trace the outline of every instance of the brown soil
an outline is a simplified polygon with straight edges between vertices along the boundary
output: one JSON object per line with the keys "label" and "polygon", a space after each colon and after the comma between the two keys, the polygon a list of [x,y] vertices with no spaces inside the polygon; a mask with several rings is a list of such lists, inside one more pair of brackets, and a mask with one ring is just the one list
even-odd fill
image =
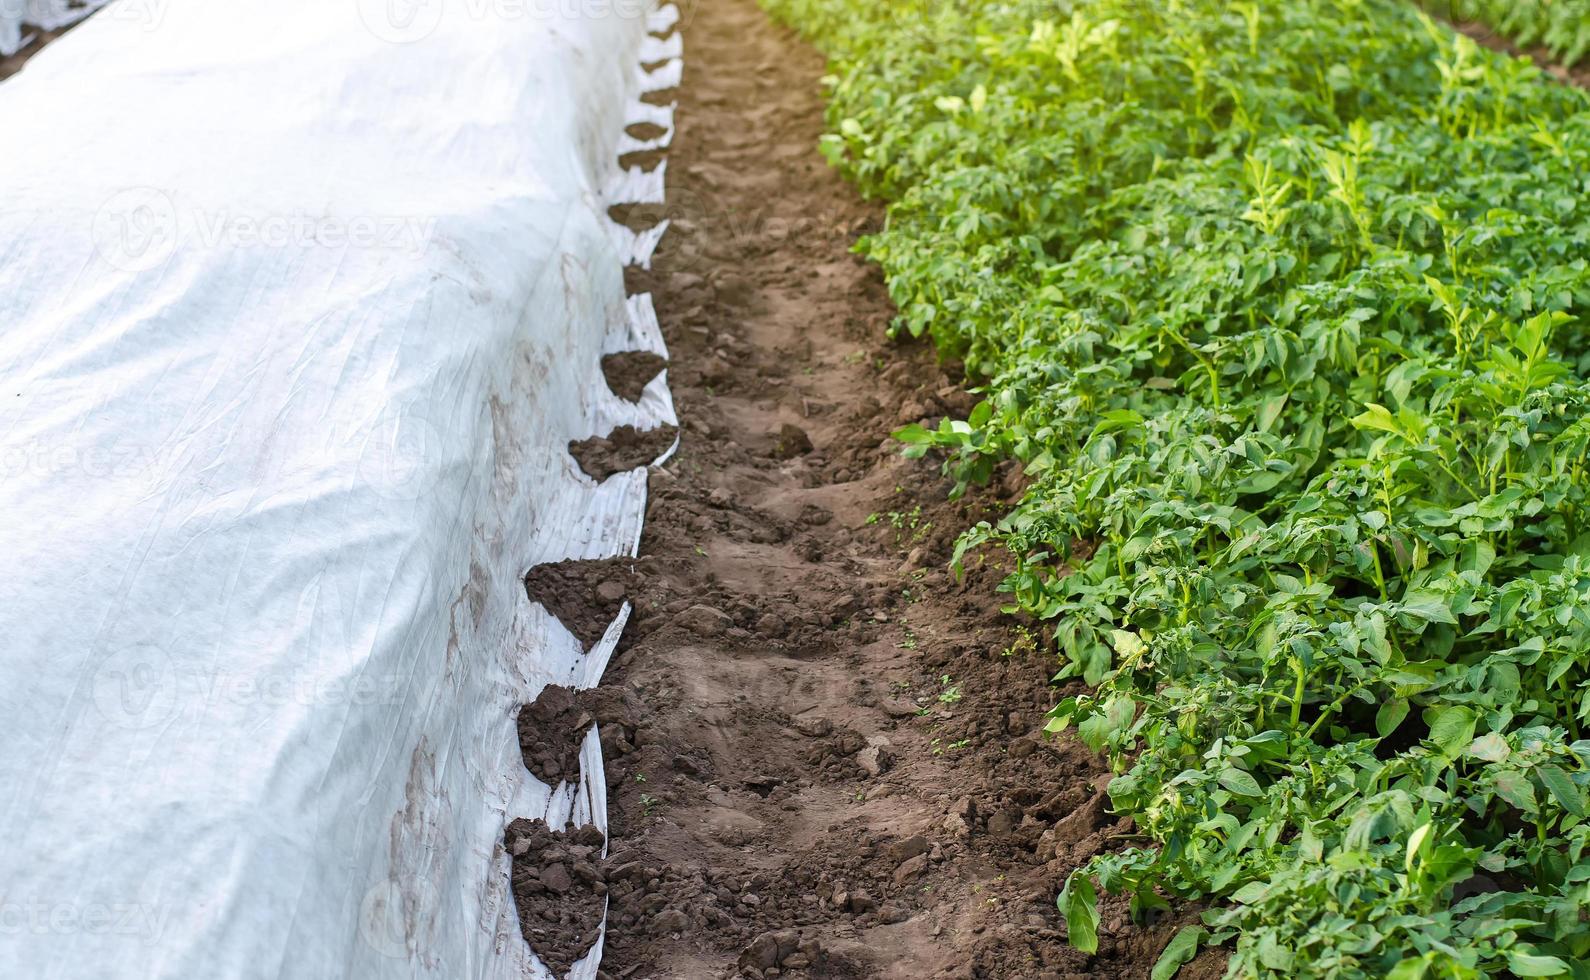
{"label": "brown soil", "polygon": [[633,587],[632,561],[626,559],[568,560],[535,566],[524,579],[529,600],[541,604],[577,638],[587,653],[603,635],[620,611],[625,598]]}
{"label": "brown soil", "polygon": [[516,722],[522,754],[526,766],[534,776],[555,789],[562,782],[579,780],[579,751],[588,731],[595,718],[585,703],[589,692],[579,692],[566,687],[552,685],[545,688],[534,702],[522,708]]}
{"label": "brown soil", "polygon": [[561,977],[590,950],[599,936],[608,888],[606,864],[601,856],[605,837],[595,826],[569,827],[563,832],[553,832],[544,821],[518,819],[506,829],[505,844],[512,857],[512,886],[522,931],[531,948],[556,977]]}
{"label": "brown soil", "polygon": [[677,436],[677,430],[671,426],[664,426],[654,429],[642,430],[626,425],[615,429],[605,437],[600,436],[569,443],[569,451],[584,472],[593,479],[600,482],[615,474],[650,464],[668,450]]}
{"label": "brown soil", "polygon": [[[652,474],[647,525],[628,594],[636,608],[596,705],[609,781],[611,907],[603,970],[608,978],[825,977],[1144,977],[1185,912],[1147,928],[1130,924],[1124,900],[1105,900],[1098,957],[1070,950],[1053,900],[1070,871],[1098,852],[1127,845],[1132,825],[1108,813],[1103,762],[1073,741],[1042,736],[1044,713],[1066,691],[1051,686],[1052,644],[999,612],[1000,557],[974,557],[963,581],[946,570],[957,533],[979,520],[1000,517],[1021,486],[1020,473],[1003,468],[992,486],[953,504],[934,463],[904,460],[886,434],[897,424],[968,412],[974,402],[925,345],[886,340],[893,311],[878,270],[850,253],[857,235],[878,227],[882,216],[825,166],[815,147],[822,129],[821,58],[746,0],[702,0],[686,20],[686,71],[668,173],[670,226],[650,271],[630,270],[630,292],[652,291],[673,356],[668,375],[682,421],[680,453]],[[1218,952],[1196,963],[1199,976],[1221,964]]]}
{"label": "brown soil", "polygon": [[644,122],[632,124],[625,129],[626,133],[638,140],[647,141],[656,139],[664,135],[667,131],[664,127],[654,123]]}
{"label": "brown soil", "polygon": [[[651,229],[670,214],[668,204],[650,203],[617,204],[608,209],[609,218],[631,230],[639,232]],[[657,164],[653,161],[645,169],[649,169]]]}
{"label": "brown soil", "polygon": [[611,390],[621,398],[631,402],[638,402],[645,388],[667,365],[667,359],[648,351],[629,351],[603,356],[602,367],[605,379]]}

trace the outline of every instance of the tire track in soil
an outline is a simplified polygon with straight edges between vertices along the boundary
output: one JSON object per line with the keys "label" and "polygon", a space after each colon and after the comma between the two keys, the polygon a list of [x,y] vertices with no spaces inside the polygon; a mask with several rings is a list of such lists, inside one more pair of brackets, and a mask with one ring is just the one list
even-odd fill
{"label": "tire track in soil", "polygon": [[[1144,977],[1174,926],[1129,927],[1123,901],[1104,900],[1099,957],[1070,950],[1053,899],[1069,871],[1132,830],[1106,811],[1104,764],[1078,743],[1040,738],[1044,711],[1067,692],[1047,685],[1055,665],[998,612],[998,569],[986,565],[956,583],[945,571],[957,532],[979,519],[999,516],[1021,482],[1008,467],[989,490],[952,504],[935,464],[902,460],[886,433],[901,423],[966,413],[973,403],[923,344],[893,345],[884,335],[894,312],[878,270],[849,252],[857,236],[880,225],[881,209],[861,201],[816,151],[822,128],[822,58],[746,0],[702,0],[681,18],[688,54],[668,172],[668,231],[650,271],[630,270],[629,292],[653,291],[672,355],[669,380],[682,422],[679,455],[653,474],[645,534],[628,590],[637,607],[595,706],[608,769],[612,851],[606,870],[612,899],[603,975],[612,978],[806,977]],[[1219,959],[1190,966],[1183,976],[1218,975]]]}

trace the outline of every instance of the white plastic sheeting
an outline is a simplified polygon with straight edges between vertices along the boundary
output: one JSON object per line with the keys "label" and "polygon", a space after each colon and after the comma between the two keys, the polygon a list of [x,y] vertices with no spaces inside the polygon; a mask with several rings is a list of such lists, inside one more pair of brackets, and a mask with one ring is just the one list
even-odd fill
{"label": "white plastic sheeting", "polygon": [[[23,46],[27,39],[26,29],[54,30],[72,24],[105,5],[110,0],[0,0],[0,56],[12,55]],[[144,5],[136,13],[140,18],[153,13],[153,4],[161,3],[165,0],[131,0],[132,5]]]}
{"label": "white plastic sheeting", "polygon": [[[589,733],[580,784],[546,787],[523,768],[513,718],[547,683],[596,684],[629,610],[590,654],[523,591],[522,575],[537,562],[635,554],[646,500],[643,469],[595,483],[578,470],[565,446],[623,423],[648,428],[675,421],[663,376],[633,405],[605,388],[601,354],[663,347],[649,296],[624,296],[621,264],[648,259],[655,239],[617,228],[605,207],[661,195],[661,174],[622,174],[615,165],[625,124],[659,118],[639,94],[678,82],[678,40],[647,37],[677,18],[608,0],[556,5],[479,4],[466,0],[165,0],[158,30],[105,12],[40,54],[0,92],[0,518],[0,976],[41,980],[545,976],[518,929],[501,834],[519,816],[607,824],[598,737]],[[599,945],[570,975],[594,977]]]}

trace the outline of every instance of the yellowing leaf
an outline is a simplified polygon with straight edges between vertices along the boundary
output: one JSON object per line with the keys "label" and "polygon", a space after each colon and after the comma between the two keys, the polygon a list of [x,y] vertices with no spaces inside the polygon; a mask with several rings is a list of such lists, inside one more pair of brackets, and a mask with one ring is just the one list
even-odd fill
{"label": "yellowing leaf", "polygon": [[1525,776],[1517,772],[1504,772],[1497,775],[1494,783],[1497,794],[1509,803],[1528,814],[1537,813],[1538,807],[1534,787]]}
{"label": "yellowing leaf", "polygon": [[1411,872],[1415,865],[1416,859],[1423,845],[1433,832],[1433,823],[1426,822],[1415,830],[1410,836],[1406,846],[1405,869]]}
{"label": "yellowing leaf", "polygon": [[1465,751],[1465,756],[1489,763],[1495,763],[1502,762],[1511,754],[1511,750],[1506,741],[1500,734],[1494,732],[1475,738]]}
{"label": "yellowing leaf", "polygon": [[1111,631],[1111,645],[1117,655],[1123,658],[1135,657],[1148,649],[1147,644],[1141,639],[1139,635],[1130,631],[1117,629]]}

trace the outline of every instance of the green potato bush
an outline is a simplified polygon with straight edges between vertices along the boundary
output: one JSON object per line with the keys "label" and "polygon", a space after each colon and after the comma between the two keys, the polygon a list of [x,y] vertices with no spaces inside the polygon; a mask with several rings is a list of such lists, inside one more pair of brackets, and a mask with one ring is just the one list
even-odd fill
{"label": "green potato bush", "polygon": [[1011,607],[1053,624],[1063,678],[1082,677],[1092,692],[1060,703],[1048,720],[1114,759],[1113,806],[1134,819],[1146,845],[1096,858],[1059,896],[1075,946],[1097,948],[1097,890],[1128,894],[1140,915],[1178,898],[1210,901],[1203,924],[1178,933],[1155,972],[1168,977],[1204,943],[1230,946],[1230,976],[1451,978],[1590,975],[1590,769],[1590,488],[1585,481],[1590,432],[1590,100],[1525,63],[1483,50],[1398,0],[1079,0],[947,0],[904,6],[847,0],[764,0],[832,55],[830,159],[870,194],[889,201],[887,227],[861,245],[885,269],[903,329],[963,361],[984,400],[968,419],[897,432],[913,454],[940,453],[963,490],[1003,459],[1020,459],[1032,485],[1008,517],[967,531],[959,551],[997,544],[1012,553]]}

